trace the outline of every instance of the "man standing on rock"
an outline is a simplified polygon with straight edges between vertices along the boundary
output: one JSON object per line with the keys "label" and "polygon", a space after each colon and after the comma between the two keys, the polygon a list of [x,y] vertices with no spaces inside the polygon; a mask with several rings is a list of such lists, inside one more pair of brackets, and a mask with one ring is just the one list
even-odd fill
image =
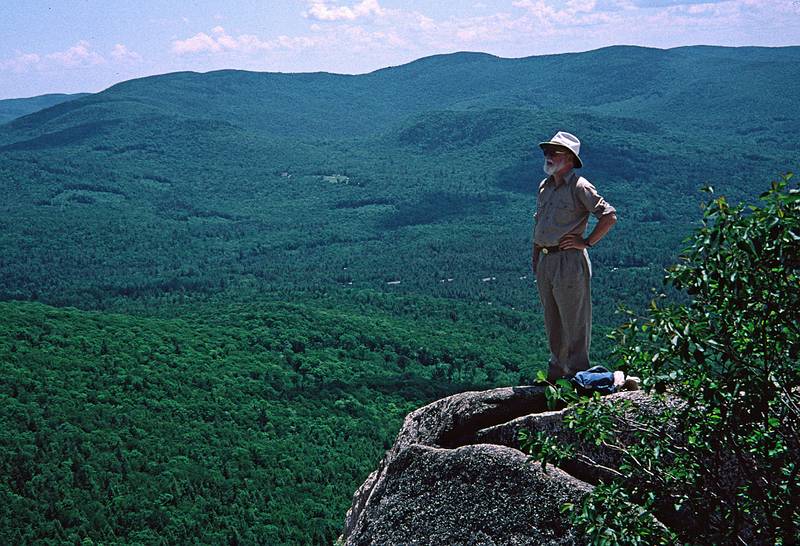
{"label": "man standing on rock", "polygon": [[[615,208],[605,201],[590,182],[576,173],[575,169],[582,167],[579,139],[570,133],[558,132],[551,140],[539,144],[544,154],[544,171],[548,176],[539,185],[533,236],[532,267],[535,274],[551,353],[548,372],[548,381],[573,376],[576,372],[588,369],[591,337],[591,266],[587,249],[597,244],[617,221]],[[591,212],[599,221],[587,238],[583,237]]]}

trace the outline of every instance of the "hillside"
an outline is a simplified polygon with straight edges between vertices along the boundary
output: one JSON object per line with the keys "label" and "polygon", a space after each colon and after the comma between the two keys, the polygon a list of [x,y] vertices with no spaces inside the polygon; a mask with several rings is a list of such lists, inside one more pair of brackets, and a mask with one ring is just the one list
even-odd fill
{"label": "hillside", "polygon": [[0,125],[8,122],[12,120],[64,102],[87,96],[89,94],[83,93],[76,94],[50,94],[27,98],[4,99],[0,101]]}
{"label": "hillside", "polygon": [[438,56],[360,76],[321,74],[264,74],[233,71],[170,74],[121,83],[103,92],[44,109],[0,127],[0,167],[3,201],[2,298],[39,298],[47,302],[95,307],[112,298],[175,291],[206,292],[252,280],[268,287],[322,288],[348,286],[427,294],[519,306],[532,306],[527,254],[534,186],[541,172],[535,142],[565,127],[584,139],[585,173],[617,208],[622,219],[610,238],[593,252],[597,282],[614,303],[644,304],[664,265],[671,263],[697,214],[698,188],[710,183],[736,200],[754,197],[752,180],[796,168],[799,65],[796,48],[682,48],[671,50],[615,47],[586,53],[514,59],[467,53]]}
{"label": "hillside", "polygon": [[652,121],[667,125],[713,126],[728,121],[735,112],[742,121],[754,122],[766,116],[791,115],[800,86],[799,48],[762,48],[685,47],[667,50],[617,46],[583,53],[504,59],[476,52],[440,55],[358,76],[323,73],[289,74],[225,70],[202,74],[182,72],[127,81],[73,103],[40,112],[12,125],[11,136],[49,131],[103,120],[107,121],[159,115],[222,121],[273,136],[316,138],[345,138],[379,134],[409,116],[435,110],[470,110],[494,108],[522,108],[534,110],[589,111]]}

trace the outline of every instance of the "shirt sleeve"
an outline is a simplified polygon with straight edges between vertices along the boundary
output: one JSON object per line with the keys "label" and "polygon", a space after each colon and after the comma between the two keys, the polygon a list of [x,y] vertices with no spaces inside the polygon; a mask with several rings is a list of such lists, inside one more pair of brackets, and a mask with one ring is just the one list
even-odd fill
{"label": "shirt sleeve", "polygon": [[593,185],[585,179],[581,178],[576,185],[576,194],[577,198],[587,211],[599,219],[603,216],[616,212],[615,208],[601,197]]}

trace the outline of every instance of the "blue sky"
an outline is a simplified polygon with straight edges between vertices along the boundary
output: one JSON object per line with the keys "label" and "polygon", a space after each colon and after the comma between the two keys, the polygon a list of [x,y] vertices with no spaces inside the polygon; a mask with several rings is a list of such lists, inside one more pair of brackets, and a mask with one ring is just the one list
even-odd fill
{"label": "blue sky", "polygon": [[262,71],[363,73],[434,54],[461,51],[484,51],[504,58],[589,50],[611,45],[624,44],[663,48],[701,44],[733,46],[775,46],[800,45],[800,0],[730,0],[706,2],[695,0],[469,0],[462,2],[423,0],[227,0],[142,0],[135,2],[128,0],[6,0],[0,20],[0,99],[33,96],[47,93],[97,92],[117,82],[143,76],[184,70],[205,71],[228,68]]}

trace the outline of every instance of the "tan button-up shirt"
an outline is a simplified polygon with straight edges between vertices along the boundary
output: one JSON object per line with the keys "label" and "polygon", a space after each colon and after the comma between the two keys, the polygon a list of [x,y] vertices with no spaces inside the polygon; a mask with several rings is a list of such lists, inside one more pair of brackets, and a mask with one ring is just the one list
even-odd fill
{"label": "tan button-up shirt", "polygon": [[534,242],[539,246],[557,246],[561,238],[569,233],[582,236],[587,226],[590,213],[598,218],[616,212],[615,208],[605,201],[597,192],[594,186],[587,180],[572,170],[566,174],[562,183],[557,186],[553,175],[540,182],[535,217]]}

